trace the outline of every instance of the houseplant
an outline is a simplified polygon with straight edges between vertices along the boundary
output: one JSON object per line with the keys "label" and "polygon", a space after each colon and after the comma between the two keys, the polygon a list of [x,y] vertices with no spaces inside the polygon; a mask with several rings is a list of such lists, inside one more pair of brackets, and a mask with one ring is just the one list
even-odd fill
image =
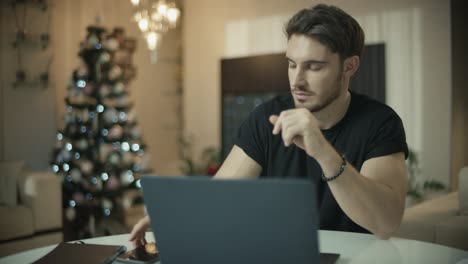
{"label": "houseplant", "polygon": [[182,165],[180,169],[184,175],[203,175],[214,176],[220,167],[221,163],[221,153],[219,149],[215,147],[205,147],[196,159],[194,156],[192,147],[193,137],[194,136],[190,135],[189,136],[181,137],[179,141],[181,148]]}
{"label": "houseplant", "polygon": [[417,178],[421,171],[419,164],[418,154],[414,150],[410,149],[407,158],[406,163],[408,174],[408,188],[406,198],[406,207],[408,207],[423,201],[429,198],[430,194],[436,193],[445,190],[445,185],[439,181],[435,180],[422,180]]}

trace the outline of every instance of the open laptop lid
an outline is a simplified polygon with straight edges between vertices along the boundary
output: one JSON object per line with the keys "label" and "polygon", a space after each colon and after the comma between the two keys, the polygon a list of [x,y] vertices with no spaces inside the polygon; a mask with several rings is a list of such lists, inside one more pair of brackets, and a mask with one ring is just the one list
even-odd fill
{"label": "open laptop lid", "polygon": [[206,177],[171,177],[145,176],[141,180],[145,202],[160,252],[161,262],[165,264],[198,263],[213,264],[228,263],[318,263],[319,255],[317,233],[317,211],[315,185],[309,180],[216,180]]}

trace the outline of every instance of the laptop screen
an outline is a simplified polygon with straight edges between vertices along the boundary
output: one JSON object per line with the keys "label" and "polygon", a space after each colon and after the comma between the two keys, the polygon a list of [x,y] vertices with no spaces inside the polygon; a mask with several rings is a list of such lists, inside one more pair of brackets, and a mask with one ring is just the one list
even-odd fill
{"label": "laptop screen", "polygon": [[142,183],[145,203],[160,253],[161,262],[165,264],[196,263],[318,263],[319,255],[317,233],[317,209],[315,187],[313,182],[306,180],[263,179],[247,180],[216,180],[206,177],[177,177],[143,176]]}

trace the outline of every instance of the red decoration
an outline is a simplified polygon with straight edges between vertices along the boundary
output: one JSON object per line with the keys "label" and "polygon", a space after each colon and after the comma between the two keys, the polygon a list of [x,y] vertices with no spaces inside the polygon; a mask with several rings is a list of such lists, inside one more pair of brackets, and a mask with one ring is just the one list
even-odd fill
{"label": "red decoration", "polygon": [[211,176],[215,175],[218,170],[219,170],[220,166],[219,164],[209,164],[207,167],[207,171],[206,169],[207,174]]}

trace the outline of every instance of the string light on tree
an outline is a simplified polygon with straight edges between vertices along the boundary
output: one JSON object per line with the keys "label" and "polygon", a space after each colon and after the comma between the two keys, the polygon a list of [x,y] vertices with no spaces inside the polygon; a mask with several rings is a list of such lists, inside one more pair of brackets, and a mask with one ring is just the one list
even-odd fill
{"label": "string light on tree", "polygon": [[140,189],[142,187],[136,183],[142,173],[149,173],[151,169],[143,163],[148,156],[142,157],[133,151],[134,144],[138,144],[139,148],[146,149],[137,125],[134,112],[130,112],[133,104],[127,99],[129,91],[129,83],[136,73],[132,62],[132,55],[136,46],[135,40],[125,37],[123,29],[117,28],[110,32],[101,27],[89,26],[86,38],[80,45],[81,64],[73,72],[67,90],[64,128],[59,130],[55,135],[56,141],[52,155],[51,168],[62,180],[62,198],[66,222],[78,233],[74,239],[88,238],[93,235],[91,226],[105,218],[120,219],[123,194],[130,188]]}

